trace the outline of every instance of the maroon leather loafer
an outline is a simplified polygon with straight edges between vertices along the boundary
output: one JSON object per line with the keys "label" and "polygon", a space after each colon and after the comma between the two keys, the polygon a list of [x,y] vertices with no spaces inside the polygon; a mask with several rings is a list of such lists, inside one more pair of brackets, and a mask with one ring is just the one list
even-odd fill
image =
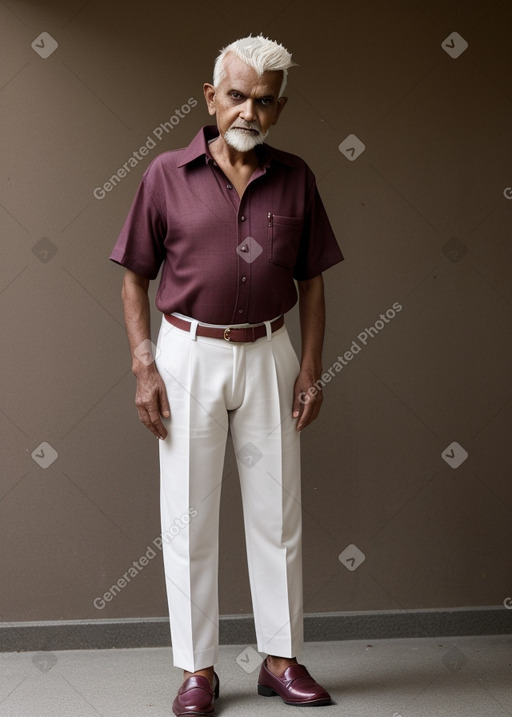
{"label": "maroon leather loafer", "polygon": [[314,706],[327,705],[331,703],[331,698],[328,692],[321,687],[310,675],[305,667],[299,664],[293,664],[289,666],[281,677],[277,677],[271,673],[267,666],[266,658],[261,666],[258,683],[258,694],[265,696],[272,696],[279,695],[287,705],[309,705]]}
{"label": "maroon leather loafer", "polygon": [[219,680],[217,674],[214,673],[213,689],[207,677],[201,676],[191,676],[183,682],[173,703],[172,711],[176,717],[197,716],[207,715],[210,717],[214,716],[215,702],[219,695]]}

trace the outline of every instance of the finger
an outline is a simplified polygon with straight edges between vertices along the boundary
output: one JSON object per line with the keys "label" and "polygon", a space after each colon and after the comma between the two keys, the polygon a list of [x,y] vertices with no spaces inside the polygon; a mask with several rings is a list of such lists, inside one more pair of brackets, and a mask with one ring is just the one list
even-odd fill
{"label": "finger", "polygon": [[143,408],[139,408],[138,411],[139,415],[139,419],[144,425],[147,429],[157,437],[160,438],[160,434],[158,432],[151,419],[147,409]]}
{"label": "finger", "polygon": [[160,403],[161,415],[165,418],[170,418],[170,406],[165,386],[162,386],[160,394]]}
{"label": "finger", "polygon": [[148,407],[148,413],[149,419],[151,423],[152,428],[150,430],[159,438],[163,440],[167,437],[167,431],[161,420],[160,413],[157,409],[153,407]]}
{"label": "finger", "polygon": [[315,420],[320,410],[321,403],[321,399],[318,395],[314,397],[310,397],[311,400],[304,404],[303,410],[300,416],[299,420],[297,424],[297,430],[301,431],[302,430]]}
{"label": "finger", "polygon": [[303,430],[310,422],[310,417],[312,410],[311,404],[304,406],[296,426],[297,431]]}
{"label": "finger", "polygon": [[292,409],[292,417],[297,419],[300,415],[302,411],[302,407],[299,401],[298,401],[296,397],[293,402]]}
{"label": "finger", "polygon": [[304,391],[300,391],[296,388],[294,391],[294,397],[292,407],[292,417],[296,418],[300,417],[305,403],[307,403],[309,397]]}

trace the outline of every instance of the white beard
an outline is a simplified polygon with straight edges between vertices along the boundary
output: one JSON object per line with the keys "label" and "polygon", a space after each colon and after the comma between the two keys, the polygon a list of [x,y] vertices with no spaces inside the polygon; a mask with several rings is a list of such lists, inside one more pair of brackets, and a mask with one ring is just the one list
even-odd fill
{"label": "white beard", "polygon": [[227,130],[224,135],[224,140],[237,151],[242,152],[247,152],[252,150],[257,145],[263,143],[268,135],[268,132],[263,134],[258,129],[258,135],[241,131],[240,131],[234,127]]}

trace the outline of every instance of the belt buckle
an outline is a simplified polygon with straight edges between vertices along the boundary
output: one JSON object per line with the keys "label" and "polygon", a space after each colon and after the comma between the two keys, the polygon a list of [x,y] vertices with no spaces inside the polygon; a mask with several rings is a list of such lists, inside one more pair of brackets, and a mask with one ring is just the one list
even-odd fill
{"label": "belt buckle", "polygon": [[231,341],[230,337],[231,327],[226,327],[224,330],[224,339],[229,342]]}

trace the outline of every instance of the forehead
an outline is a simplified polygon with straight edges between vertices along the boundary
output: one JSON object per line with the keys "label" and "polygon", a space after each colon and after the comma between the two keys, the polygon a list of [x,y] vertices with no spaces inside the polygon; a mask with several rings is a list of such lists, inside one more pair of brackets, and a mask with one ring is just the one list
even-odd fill
{"label": "forehead", "polygon": [[235,89],[250,93],[262,95],[267,94],[273,94],[277,95],[281,86],[283,74],[282,71],[266,71],[260,77],[255,69],[248,65],[233,53],[229,52],[224,59],[223,67],[226,75],[220,84],[226,89]]}

